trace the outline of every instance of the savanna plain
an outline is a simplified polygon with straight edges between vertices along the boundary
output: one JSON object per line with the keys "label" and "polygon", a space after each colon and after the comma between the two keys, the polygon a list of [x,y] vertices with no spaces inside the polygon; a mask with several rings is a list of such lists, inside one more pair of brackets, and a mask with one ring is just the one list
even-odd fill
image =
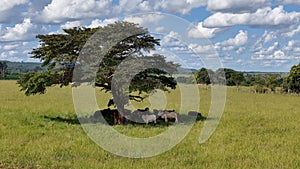
{"label": "savanna plain", "polygon": [[[186,168],[190,169],[201,168],[300,168],[300,96],[294,95],[268,94],[258,94],[247,92],[237,92],[235,87],[227,87],[226,105],[223,115],[218,127],[209,140],[203,144],[199,144],[198,139],[205,120],[197,121],[188,135],[177,145],[172,149],[155,157],[139,159],[132,159],[118,156],[104,150],[90,139],[78,123],[76,114],[74,110],[71,87],[62,88],[56,87],[48,89],[46,94],[27,97],[20,91],[15,81],[0,81],[0,168],[109,168],[113,169],[120,168],[142,168],[153,169],[160,168],[165,169]],[[115,129],[125,134],[137,137],[144,137],[157,135],[169,127],[161,125],[126,125],[124,126],[114,126]],[[200,111],[204,117],[208,115],[211,99],[209,88],[199,86],[200,100]],[[167,108],[178,110],[179,108],[176,101],[180,100],[180,91],[176,90],[166,94],[168,101]],[[104,109],[110,95],[97,91],[97,101],[100,109]],[[135,104],[141,108],[149,106],[149,102]]]}

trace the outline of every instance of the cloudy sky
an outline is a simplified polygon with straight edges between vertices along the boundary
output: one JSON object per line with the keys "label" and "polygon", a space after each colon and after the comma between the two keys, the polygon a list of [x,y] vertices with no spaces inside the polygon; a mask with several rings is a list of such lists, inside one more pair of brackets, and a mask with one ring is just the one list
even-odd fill
{"label": "cloudy sky", "polygon": [[[146,15],[143,17],[131,16],[137,13],[159,12],[174,15],[184,19],[195,26],[189,27],[185,36],[193,40],[194,43],[185,43],[181,42],[182,32],[170,31],[159,24],[150,32],[165,34],[160,37],[162,46],[159,50],[170,49],[167,46],[173,43],[171,52],[164,53],[172,60],[177,60],[174,55],[182,53],[192,55],[185,63],[191,67],[198,68],[203,64],[196,62],[193,58],[195,53],[204,57],[209,57],[212,55],[219,57],[224,66],[238,70],[252,71],[289,71],[290,67],[300,62],[300,0],[253,0],[249,1],[243,0],[1,0],[0,13],[0,60],[21,61],[40,61],[31,59],[28,53],[39,45],[38,40],[34,37],[38,34],[45,34],[62,33],[62,29],[80,26],[92,27],[103,26],[119,20],[124,20],[138,23],[145,27],[147,27],[168,19],[161,15]],[[205,40],[211,42],[206,44],[196,43]],[[180,26],[180,23],[172,25],[174,27]],[[188,52],[189,49],[193,49],[194,53]]]}

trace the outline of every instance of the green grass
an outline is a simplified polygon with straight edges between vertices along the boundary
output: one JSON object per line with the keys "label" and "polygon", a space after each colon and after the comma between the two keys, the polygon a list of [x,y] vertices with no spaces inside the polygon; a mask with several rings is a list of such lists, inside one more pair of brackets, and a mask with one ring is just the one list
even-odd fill
{"label": "green grass", "polygon": [[[71,88],[50,88],[46,94],[27,97],[21,92],[20,93],[15,81],[0,81],[0,168],[129,168],[145,168],[149,169],[160,168],[188,168],[192,169],[199,168],[300,168],[300,111],[299,106],[300,96],[269,94],[255,94],[243,92],[236,92],[234,87],[228,89],[225,111],[217,130],[207,142],[200,145],[198,139],[204,121],[197,122],[189,134],[182,142],[166,153],[154,157],[143,159],[132,159],[116,156],[102,149],[89,138],[79,124],[68,123],[68,119],[75,119],[75,115],[72,101]],[[118,130],[127,134],[142,137],[159,133],[167,129],[164,127],[136,126],[129,125],[127,126],[114,126]],[[210,105],[210,91],[200,87],[201,105],[200,110],[206,116]],[[176,107],[179,91],[166,94],[170,99],[168,107]],[[109,95],[105,94],[97,95],[99,107],[104,108]],[[142,108],[148,106],[147,102],[140,104],[135,104]],[[67,120],[64,122],[53,120],[58,117]]]}

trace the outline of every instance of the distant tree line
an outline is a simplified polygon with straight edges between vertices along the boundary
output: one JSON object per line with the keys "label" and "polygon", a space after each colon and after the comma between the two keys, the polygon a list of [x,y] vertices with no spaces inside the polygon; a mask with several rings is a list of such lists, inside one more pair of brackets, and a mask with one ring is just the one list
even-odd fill
{"label": "distant tree line", "polygon": [[237,90],[239,90],[239,86],[245,86],[252,87],[253,92],[258,93],[274,92],[287,93],[300,93],[300,64],[292,67],[289,73],[270,73],[248,72],[244,72],[236,71],[232,69],[225,68],[223,69],[219,69],[215,71],[206,68],[202,68],[198,70],[193,73],[194,77],[186,75],[187,76],[179,76],[175,79],[180,83],[193,83],[209,85],[213,82],[219,82],[225,79],[217,79],[219,78],[218,74],[225,72],[226,84],[228,86],[237,86]]}
{"label": "distant tree line", "polygon": [[[211,78],[218,77],[213,75],[220,73],[223,69],[226,79],[226,85],[231,86],[252,86],[254,91],[258,93],[275,92],[279,89],[279,92],[290,93],[300,93],[300,64],[299,64],[292,67],[289,73],[269,73],[247,72],[242,72],[231,69],[226,68],[215,71],[209,70],[211,69],[202,68],[198,70],[188,70],[182,69],[178,73],[182,74],[193,71],[194,76],[184,75],[179,75],[176,79],[178,83],[193,83],[204,84],[208,85],[211,84]],[[14,62],[4,61],[0,61],[0,79],[14,79],[18,80],[22,74],[25,74],[31,72],[39,72],[44,70],[41,68],[40,63]]]}
{"label": "distant tree line", "polygon": [[39,72],[44,70],[45,69],[41,68],[40,63],[26,62],[16,62],[4,61],[0,61],[0,79],[5,80],[17,80],[19,79],[21,75],[31,72]]}

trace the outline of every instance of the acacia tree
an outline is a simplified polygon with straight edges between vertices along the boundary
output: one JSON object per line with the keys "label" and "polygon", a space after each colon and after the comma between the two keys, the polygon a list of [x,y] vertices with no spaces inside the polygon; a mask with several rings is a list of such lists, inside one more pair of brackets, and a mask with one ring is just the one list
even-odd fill
{"label": "acacia tree", "polygon": [[[135,32],[135,35],[124,38],[109,49],[100,48],[96,50],[106,50],[101,62],[97,64],[96,78],[94,80],[96,87],[100,87],[104,91],[112,93],[112,98],[118,108],[122,113],[124,106],[128,101],[126,97],[132,100],[141,101],[145,98],[140,95],[145,96],[155,89],[167,90],[176,88],[176,82],[170,73],[175,70],[179,65],[166,61],[164,56],[156,54],[157,55],[147,56],[148,51],[155,49],[155,46],[160,45],[159,40],[150,35],[147,29],[140,27],[136,24],[125,22],[118,22],[106,26],[94,28],[80,28],[64,29],[65,34],[39,35],[36,37],[40,39],[40,46],[31,52],[33,58],[41,59],[43,67],[47,67],[47,70],[42,72],[29,73],[22,76],[18,82],[20,84],[21,90],[25,91],[26,95],[42,94],[46,92],[46,88],[54,85],[67,86],[71,83],[75,66],[79,62],[78,57],[84,48],[87,52],[86,44],[91,36],[96,33],[100,35],[98,40],[107,43],[114,38],[120,38],[121,34],[125,32]],[[136,73],[130,80],[129,91],[124,90],[122,85],[129,79],[126,76],[129,70],[119,70],[119,75],[114,74],[121,64],[129,64],[126,67],[130,66],[134,70],[149,64],[155,64],[152,67]],[[131,64],[130,58],[141,60],[140,64]],[[84,77],[83,82],[91,77]],[[96,53],[93,57],[99,57]],[[115,82],[116,86],[113,85],[113,79]],[[146,60],[145,64],[141,63]],[[112,88],[117,89],[112,91]],[[139,93],[135,95],[132,93]]]}

